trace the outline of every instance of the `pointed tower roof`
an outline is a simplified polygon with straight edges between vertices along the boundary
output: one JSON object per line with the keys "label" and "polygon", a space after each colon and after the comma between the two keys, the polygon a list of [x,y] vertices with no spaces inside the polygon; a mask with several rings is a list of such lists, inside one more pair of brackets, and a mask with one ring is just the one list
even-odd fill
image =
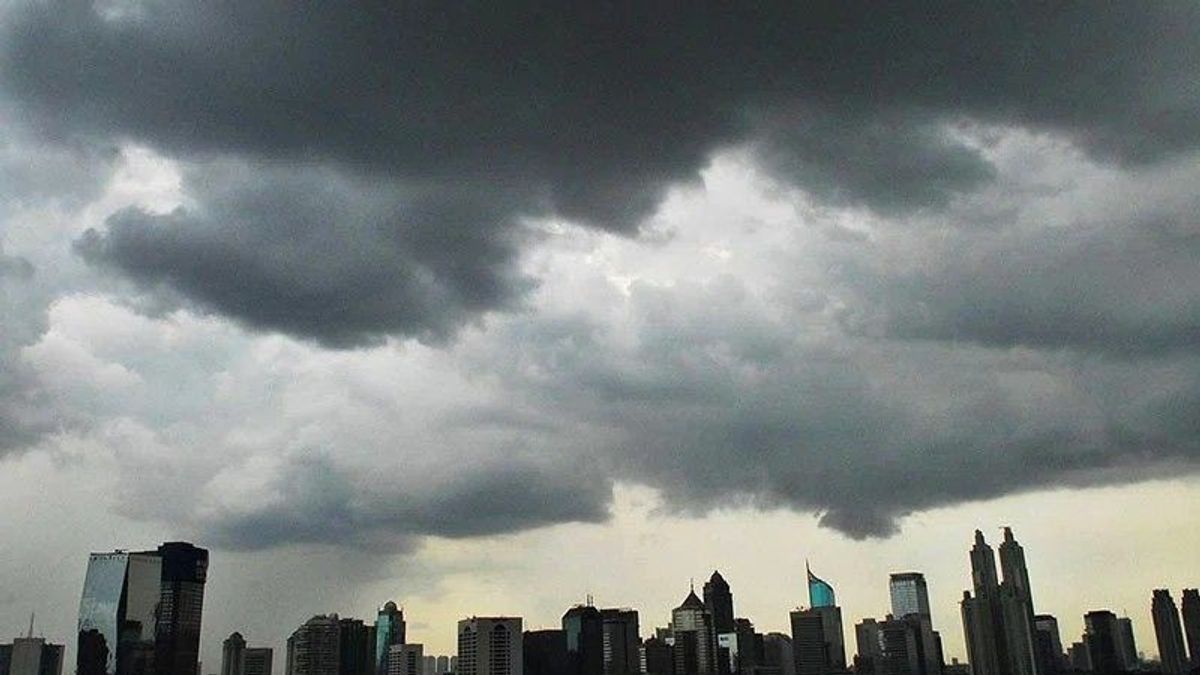
{"label": "pointed tower roof", "polygon": [[719,571],[715,570],[714,571],[709,580],[709,584],[717,585],[728,586],[728,584]]}
{"label": "pointed tower roof", "polygon": [[702,600],[695,594],[694,589],[692,589],[681,605],[676,609],[704,609],[705,606]]}

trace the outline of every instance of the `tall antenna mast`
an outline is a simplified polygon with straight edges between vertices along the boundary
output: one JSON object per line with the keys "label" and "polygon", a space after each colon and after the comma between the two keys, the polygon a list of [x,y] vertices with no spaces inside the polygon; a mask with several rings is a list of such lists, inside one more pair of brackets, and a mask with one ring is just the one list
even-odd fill
{"label": "tall antenna mast", "polygon": [[29,627],[27,635],[28,638],[33,638],[33,634],[35,617],[35,612],[31,612]]}

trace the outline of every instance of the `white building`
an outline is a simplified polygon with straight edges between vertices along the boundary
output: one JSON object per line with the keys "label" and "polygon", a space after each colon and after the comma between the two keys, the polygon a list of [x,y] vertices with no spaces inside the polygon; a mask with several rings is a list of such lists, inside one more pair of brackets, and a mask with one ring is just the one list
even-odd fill
{"label": "white building", "polygon": [[456,675],[521,675],[523,671],[522,619],[518,617],[473,617],[458,621],[458,657],[455,671]]}

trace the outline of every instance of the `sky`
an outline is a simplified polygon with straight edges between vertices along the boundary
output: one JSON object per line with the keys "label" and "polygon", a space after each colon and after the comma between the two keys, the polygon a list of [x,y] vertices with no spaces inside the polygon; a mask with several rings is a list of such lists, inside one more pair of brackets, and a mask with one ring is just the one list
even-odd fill
{"label": "sky", "polygon": [[803,561],[838,588],[847,622],[887,613],[887,573],[925,571],[948,655],[964,657],[957,601],[970,582],[966,552],[977,527],[994,539],[1010,524],[1027,549],[1037,610],[1059,615],[1065,642],[1078,638],[1084,610],[1106,607],[1132,616],[1141,651],[1154,656],[1150,589],[1195,587],[1200,527],[1200,4],[1179,2],[1054,5],[759,3],[752,6],[601,3],[567,9],[531,3],[291,4],[159,0],[10,0],[0,3],[0,513],[0,636],[19,635],[34,611],[46,636],[71,644],[87,553],[185,538],[212,550],[202,651],[210,672],[230,631],[280,650],[287,634],[315,612],[369,617],[387,599],[400,601],[429,653],[450,653],[458,617],[506,612],[546,627],[590,592],[601,605],[635,605],[646,633],[715,568],[731,582],[737,610],[765,630],[784,630],[788,609],[804,603]]}

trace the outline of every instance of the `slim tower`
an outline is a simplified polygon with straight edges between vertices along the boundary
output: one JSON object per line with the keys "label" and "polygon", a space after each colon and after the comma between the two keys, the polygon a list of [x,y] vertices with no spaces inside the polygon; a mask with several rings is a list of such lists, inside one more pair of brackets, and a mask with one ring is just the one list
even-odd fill
{"label": "slim tower", "polygon": [[1169,675],[1180,675],[1187,670],[1187,660],[1184,650],[1184,641],[1178,611],[1169,591],[1165,589],[1155,589],[1152,595],[1152,615],[1163,672]]}

